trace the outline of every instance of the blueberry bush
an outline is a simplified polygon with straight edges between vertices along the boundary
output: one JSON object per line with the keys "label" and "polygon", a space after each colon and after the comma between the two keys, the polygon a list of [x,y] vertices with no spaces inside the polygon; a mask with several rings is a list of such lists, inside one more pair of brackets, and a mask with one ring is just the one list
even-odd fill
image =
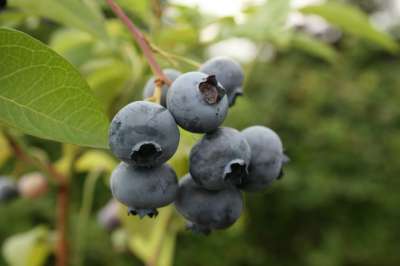
{"label": "blueberry bush", "polygon": [[[289,0],[239,1],[242,7],[239,16],[218,16],[179,1],[105,0],[0,0],[0,215],[1,265],[21,266],[66,265],[146,265],[150,266],[195,265],[398,265],[400,258],[397,237],[400,233],[398,203],[400,199],[397,158],[400,153],[398,100],[400,96],[399,22],[383,29],[376,26],[372,21],[387,5],[386,1],[330,0],[299,7]],[[228,42],[247,44],[230,48]]]}

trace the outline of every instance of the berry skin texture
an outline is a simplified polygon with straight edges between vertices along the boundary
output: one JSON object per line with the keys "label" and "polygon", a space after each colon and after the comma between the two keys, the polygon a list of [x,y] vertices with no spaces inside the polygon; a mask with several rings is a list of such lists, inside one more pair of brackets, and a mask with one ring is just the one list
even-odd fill
{"label": "berry skin texture", "polygon": [[212,75],[210,76],[200,72],[188,72],[178,77],[172,84],[167,95],[167,107],[174,117],[179,126],[191,132],[198,133],[206,133],[216,130],[221,125],[225,118],[229,107],[228,104],[228,99],[226,95],[225,90]]}
{"label": "berry skin texture", "polygon": [[156,209],[167,205],[171,203],[175,200],[177,194],[178,188],[177,178],[175,173],[172,168],[165,164],[152,168],[145,168],[132,166],[122,162],[116,167],[111,176],[111,191],[115,199],[128,207],[128,213],[134,215],[139,215],[141,218],[147,215],[150,217],[156,216],[158,213]]}
{"label": "berry skin texture", "polygon": [[239,185],[247,176],[251,155],[250,146],[240,132],[232,128],[224,127],[218,129],[212,133],[207,134],[197,143],[193,147],[190,153],[189,159],[190,163],[190,173],[196,183],[210,190],[219,190],[234,185]]}
{"label": "berry skin texture", "polygon": [[6,177],[0,177],[0,203],[8,202],[18,197],[19,195],[18,188],[17,190],[17,185],[10,179]]}
{"label": "berry skin texture", "polygon": [[179,181],[179,189],[177,197],[175,201],[175,206],[177,210],[188,222],[188,228],[195,232],[199,232],[207,234],[216,229],[224,229],[230,227],[240,217],[243,207],[243,200],[240,191],[233,187],[217,191],[209,191],[196,184],[189,174],[188,174]]}
{"label": "berry skin texture", "polygon": [[[153,77],[152,76],[147,82],[144,88],[143,95],[145,99],[150,97],[154,94],[154,90],[156,86],[155,82],[157,78]],[[164,69],[163,72],[166,75],[169,80],[174,81],[177,77],[181,75],[181,72],[178,71],[174,69]],[[165,107],[166,107],[166,97],[169,86],[165,84],[162,87],[162,92],[160,104]]]}
{"label": "berry skin texture", "polygon": [[228,97],[230,106],[234,105],[237,96],[243,95],[243,90],[242,88],[244,76],[243,71],[240,65],[234,60],[228,57],[221,56],[213,58],[207,61],[200,67],[199,71],[211,75],[215,75],[217,80],[219,81],[226,90]]}
{"label": "berry skin texture", "polygon": [[112,120],[109,131],[109,143],[111,150],[117,158],[125,162],[137,166],[150,167],[162,164],[172,157],[178,146],[180,136],[178,128],[174,119],[169,111],[160,105],[154,103],[143,101],[136,101],[122,108]]}
{"label": "berry skin texture", "polygon": [[245,180],[239,187],[244,190],[249,191],[259,191],[269,186],[273,181],[282,177],[283,173],[283,166],[289,162],[289,158],[283,153],[283,145],[278,135],[272,130],[263,126],[253,126],[243,130],[242,134],[250,145],[251,149],[251,158],[248,177]]}

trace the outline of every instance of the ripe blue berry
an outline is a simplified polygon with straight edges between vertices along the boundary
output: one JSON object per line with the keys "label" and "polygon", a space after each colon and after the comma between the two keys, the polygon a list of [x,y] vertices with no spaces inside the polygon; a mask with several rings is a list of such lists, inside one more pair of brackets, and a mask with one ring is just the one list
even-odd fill
{"label": "ripe blue berry", "polygon": [[18,197],[19,195],[18,189],[16,183],[14,182],[10,179],[6,177],[0,177],[0,203],[3,202],[7,202],[12,200]]}
{"label": "ripe blue berry", "polygon": [[213,131],[221,125],[225,118],[228,110],[228,100],[224,89],[212,75],[210,76],[200,72],[188,72],[178,77],[172,84],[167,95],[167,107],[174,117],[179,126],[189,131],[197,133],[204,133]]}
{"label": "ripe blue berry", "polygon": [[251,191],[258,191],[267,187],[276,179],[282,177],[283,173],[283,166],[290,160],[283,152],[283,148],[282,143],[278,135],[272,130],[263,126],[253,126],[243,130],[242,134],[250,145],[251,151],[251,157],[249,169],[249,175],[239,187],[244,190]]}
{"label": "ripe blue berry", "polygon": [[244,76],[243,71],[241,67],[237,62],[230,58],[221,56],[213,58],[207,61],[200,67],[199,71],[211,75],[215,75],[217,80],[219,81],[226,90],[228,97],[230,106],[234,105],[237,96],[243,95],[243,90],[242,88]]}
{"label": "ripe blue berry", "polygon": [[[150,97],[154,94],[154,90],[156,86],[155,82],[157,78],[153,77],[147,81],[147,82],[144,88],[143,95],[145,99]],[[174,69],[164,69],[163,72],[168,78],[169,80],[173,81],[182,73]],[[160,104],[165,107],[166,107],[166,97],[169,86],[165,83],[162,87],[162,92]]]}
{"label": "ripe blue berry", "polygon": [[141,218],[147,215],[151,217],[156,216],[158,213],[156,209],[167,205],[171,203],[175,200],[178,189],[177,177],[172,168],[165,164],[151,168],[136,167],[122,162],[116,167],[111,176],[111,190],[114,197],[120,202],[128,207],[128,213],[134,215],[139,215]]}
{"label": "ripe blue berry", "polygon": [[137,166],[142,166],[149,167],[162,164],[172,157],[178,147],[179,139],[179,131],[175,121],[170,112],[165,108],[160,105],[154,103],[143,101],[138,101],[127,105],[118,112],[111,122],[109,133],[109,142],[111,150],[118,158],[127,163]]}
{"label": "ripe blue berry", "polygon": [[243,202],[241,192],[234,187],[227,188],[222,190],[214,191],[207,190],[195,183],[189,174],[188,174],[180,180],[178,194],[175,203],[176,208],[183,217],[189,221],[188,226],[193,232],[201,232],[207,234],[216,229],[224,229],[230,226],[240,217],[243,206]]}
{"label": "ripe blue berry", "polygon": [[190,153],[190,172],[195,182],[207,189],[214,190],[218,190],[229,186],[241,184],[242,180],[246,178],[251,156],[250,146],[240,132],[232,128],[222,127],[211,133],[206,134],[199,142],[194,145]]}

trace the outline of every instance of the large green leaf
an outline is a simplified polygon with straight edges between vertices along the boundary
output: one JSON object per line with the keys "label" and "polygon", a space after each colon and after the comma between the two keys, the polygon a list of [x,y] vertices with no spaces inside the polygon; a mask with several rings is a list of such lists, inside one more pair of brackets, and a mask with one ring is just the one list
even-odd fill
{"label": "large green leaf", "polygon": [[331,2],[326,3],[321,5],[307,6],[299,10],[306,14],[315,14],[321,16],[331,23],[341,28],[342,30],[365,39],[378,45],[391,52],[397,52],[399,48],[398,44],[387,34],[376,29],[371,25],[368,19],[368,16],[358,9],[350,5]]}
{"label": "large green leaf", "polygon": [[15,30],[0,28],[0,122],[19,129],[28,134],[43,138],[85,146],[107,148],[107,133],[108,121],[98,102],[87,84],[76,70],[67,61],[43,44],[26,34]]}
{"label": "large green leaf", "polygon": [[107,34],[104,26],[104,22],[100,8],[95,1],[91,0],[34,0],[36,1],[28,0],[11,0],[9,4],[14,7],[18,7],[27,13],[47,18],[64,25],[76,28],[90,33],[102,39],[107,39]]}

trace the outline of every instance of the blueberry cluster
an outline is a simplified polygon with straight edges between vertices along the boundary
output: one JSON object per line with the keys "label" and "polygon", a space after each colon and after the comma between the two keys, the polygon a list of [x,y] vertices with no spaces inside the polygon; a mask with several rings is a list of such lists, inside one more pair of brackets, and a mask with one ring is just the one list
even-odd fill
{"label": "blueberry cluster", "polygon": [[[165,75],[174,82],[169,86],[165,85],[161,88],[161,102],[157,104],[146,101],[139,101],[129,104],[120,110],[111,122],[109,136],[111,150],[122,162],[113,172],[111,178],[111,190],[114,197],[128,207],[128,213],[142,217],[147,215],[151,217],[157,215],[157,208],[162,207],[174,202],[177,210],[188,222],[188,227],[197,232],[208,233],[213,230],[226,228],[232,225],[240,216],[243,206],[242,191],[260,191],[282,176],[282,169],[288,158],[284,155],[281,141],[278,135],[270,129],[262,126],[249,127],[241,132],[235,129],[221,126],[228,112],[229,107],[233,105],[237,96],[242,95],[243,71],[240,65],[232,59],[224,57],[216,57],[203,64],[198,71],[181,74],[177,70],[168,69],[164,70]],[[179,141],[179,133],[178,126],[193,133],[204,133],[203,137],[193,146],[189,156],[189,173],[182,178],[178,184],[175,172],[165,163],[176,152]],[[144,88],[144,98],[151,97],[156,89],[156,80],[152,77]]]}

